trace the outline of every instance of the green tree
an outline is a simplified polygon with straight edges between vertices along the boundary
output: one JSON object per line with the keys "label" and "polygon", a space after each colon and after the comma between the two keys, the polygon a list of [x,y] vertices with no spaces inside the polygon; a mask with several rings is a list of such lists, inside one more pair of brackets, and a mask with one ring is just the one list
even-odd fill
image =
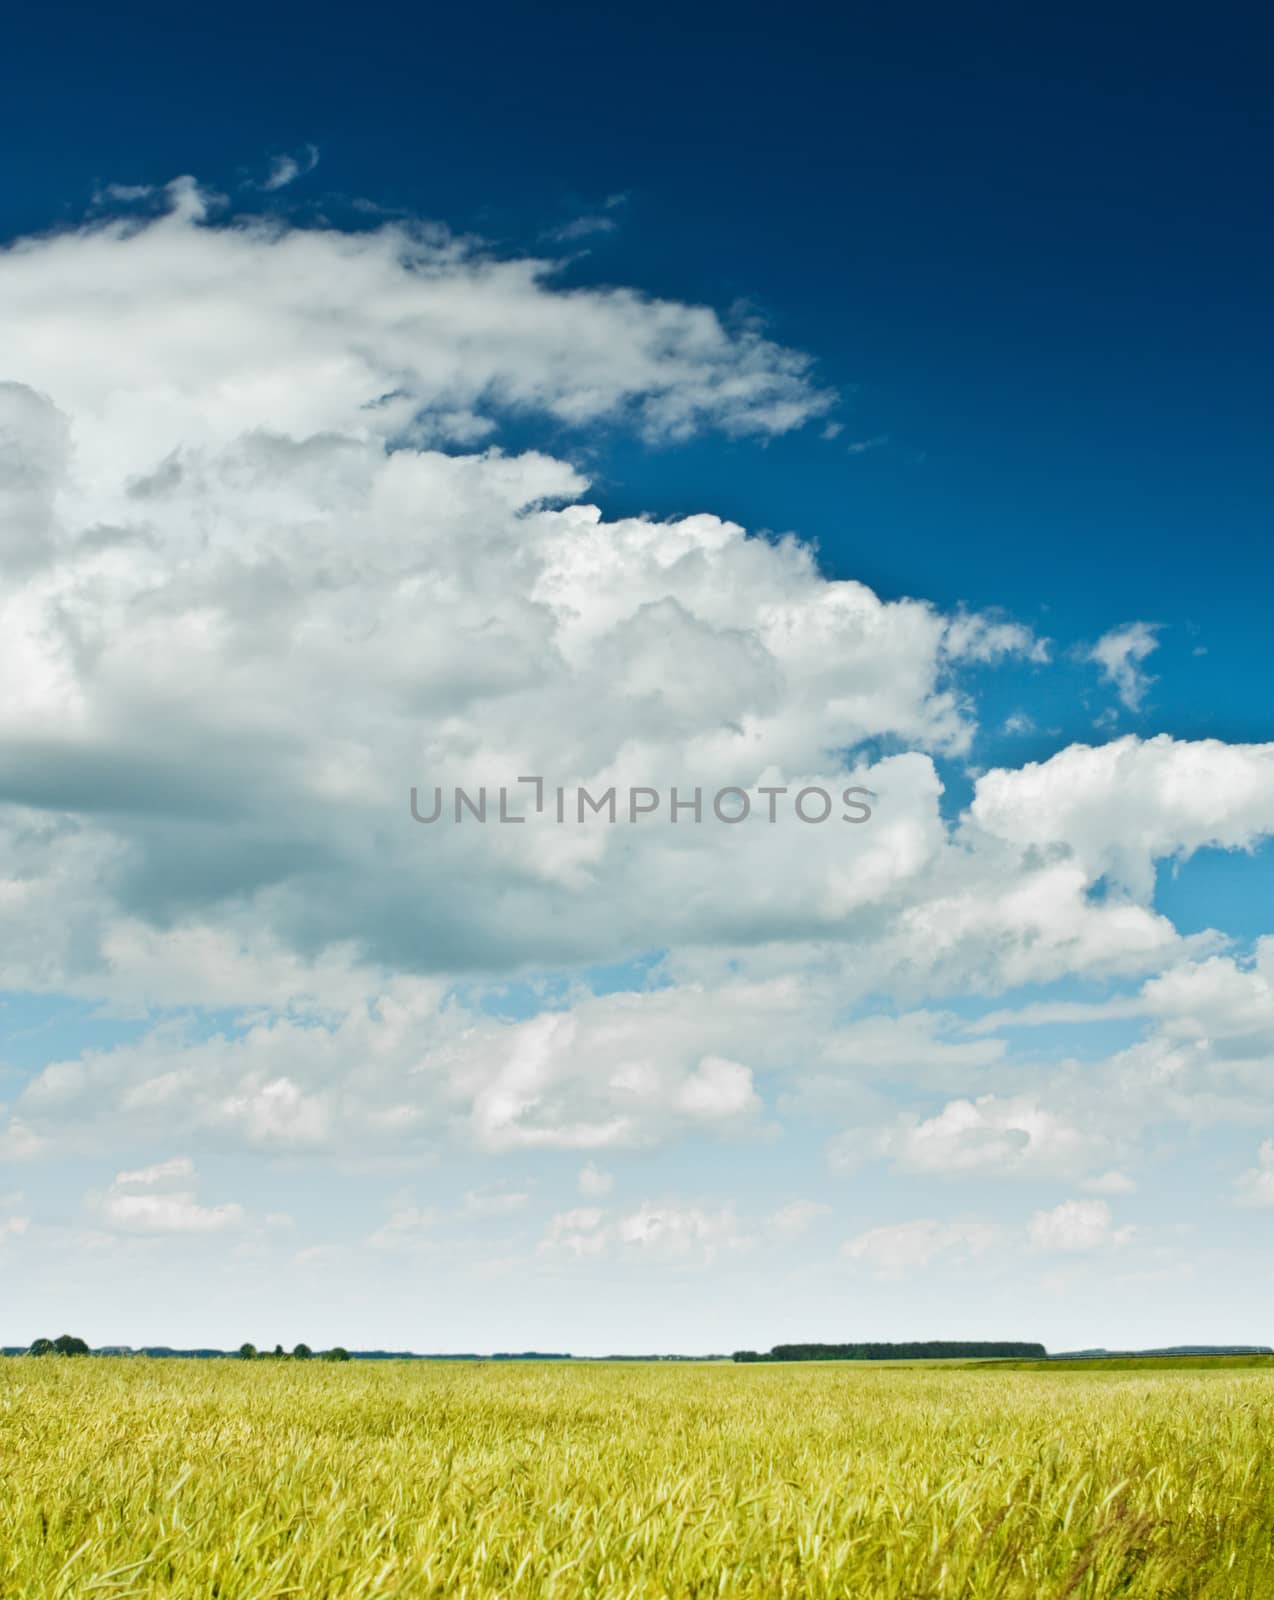
{"label": "green tree", "polygon": [[281,1344],[276,1344],[272,1355],[276,1358],[284,1358],[285,1354],[284,1350]]}
{"label": "green tree", "polygon": [[303,1343],[298,1343],[292,1353],[293,1359],[301,1360],[310,1359],[313,1353],[310,1347]]}
{"label": "green tree", "polygon": [[60,1354],[71,1356],[86,1355],[90,1353],[89,1347],[83,1339],[67,1334],[63,1334],[53,1341],[54,1350]]}
{"label": "green tree", "polygon": [[245,1360],[252,1360],[257,1358],[258,1354],[256,1347],[251,1342],[246,1342],[239,1347],[238,1355]]}
{"label": "green tree", "polygon": [[343,1348],[338,1346],[331,1349],[324,1353],[322,1359],[328,1361],[337,1362],[348,1361],[350,1358],[348,1351]]}
{"label": "green tree", "polygon": [[30,1347],[28,1353],[33,1356],[42,1356],[56,1353],[53,1341],[47,1338],[37,1338]]}

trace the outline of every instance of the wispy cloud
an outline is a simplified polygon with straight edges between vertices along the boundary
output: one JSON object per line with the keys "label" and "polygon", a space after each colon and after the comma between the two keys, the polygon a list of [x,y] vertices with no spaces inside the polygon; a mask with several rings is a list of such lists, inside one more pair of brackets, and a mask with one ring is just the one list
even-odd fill
{"label": "wispy cloud", "polygon": [[1132,1240],[1135,1230],[1130,1227],[1115,1228],[1110,1208],[1104,1200],[1068,1200],[1049,1210],[1038,1211],[1033,1215],[1029,1228],[1029,1237],[1032,1247],[1039,1251],[1073,1253],[1120,1247]]}
{"label": "wispy cloud", "polygon": [[1264,1140],[1260,1146],[1256,1165],[1243,1173],[1236,1183],[1236,1203],[1244,1207],[1265,1209],[1274,1207],[1274,1140]]}
{"label": "wispy cloud", "polygon": [[269,173],[259,187],[267,191],[275,191],[283,188],[314,170],[320,159],[318,148],[312,144],[308,144],[297,154],[288,153],[276,155],[272,160]]}
{"label": "wispy cloud", "polygon": [[1132,712],[1141,709],[1150,686],[1157,680],[1142,670],[1141,664],[1158,646],[1157,634],[1162,624],[1136,621],[1111,630],[1101,637],[1084,658],[1099,666],[1104,679],[1113,684],[1123,705]]}
{"label": "wispy cloud", "polygon": [[614,218],[603,215],[594,214],[581,216],[551,230],[547,237],[559,242],[568,243],[591,237],[612,234],[618,230],[618,224]]}
{"label": "wispy cloud", "polygon": [[212,1233],[240,1227],[245,1219],[244,1208],[235,1202],[211,1206],[198,1203],[194,1190],[173,1188],[173,1184],[195,1179],[195,1165],[189,1158],[179,1157],[146,1168],[118,1173],[104,1195],[90,1197],[89,1206],[108,1227],[147,1233]]}

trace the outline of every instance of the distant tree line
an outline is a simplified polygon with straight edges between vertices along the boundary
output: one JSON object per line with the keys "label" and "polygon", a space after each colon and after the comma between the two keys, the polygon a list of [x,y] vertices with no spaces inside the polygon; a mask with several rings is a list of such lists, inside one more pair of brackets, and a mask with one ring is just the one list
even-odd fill
{"label": "distant tree line", "polygon": [[1007,1341],[937,1341],[907,1343],[787,1344],[774,1346],[767,1354],[754,1351],[735,1351],[732,1358],[736,1362],[839,1360],[871,1361],[952,1358],[1046,1358],[1047,1353],[1042,1343]]}
{"label": "distant tree line", "polygon": [[272,1352],[259,1352],[255,1346],[249,1342],[245,1342],[238,1350],[238,1356],[245,1360],[278,1360],[282,1359],[303,1360],[318,1359],[328,1361],[348,1361],[350,1357],[348,1351],[339,1346],[316,1354],[306,1343],[298,1343],[290,1354],[284,1350],[281,1344],[277,1344]]}
{"label": "distant tree line", "polygon": [[28,1354],[36,1356],[55,1355],[77,1356],[90,1354],[90,1347],[83,1339],[63,1333],[58,1339],[37,1338],[29,1348]]}
{"label": "distant tree line", "polygon": [[[254,1345],[246,1343],[239,1348],[238,1357],[245,1359],[273,1359],[347,1361],[351,1358],[342,1346],[316,1353],[305,1343],[298,1343],[290,1354],[277,1344],[273,1352],[259,1353]],[[37,1338],[25,1353],[34,1356],[62,1355],[69,1356],[86,1356],[93,1353],[84,1339],[65,1334],[55,1339]],[[214,1355],[222,1352],[199,1352]]]}

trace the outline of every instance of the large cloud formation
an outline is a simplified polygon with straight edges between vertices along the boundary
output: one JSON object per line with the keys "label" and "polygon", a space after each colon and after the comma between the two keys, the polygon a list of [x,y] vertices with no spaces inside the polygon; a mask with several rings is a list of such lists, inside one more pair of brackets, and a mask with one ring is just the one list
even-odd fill
{"label": "large cloud formation", "polygon": [[[1249,1103],[1268,1050],[1268,971],[1179,932],[1153,906],[1155,863],[1206,847],[1249,848],[1274,829],[1274,749],[1128,737],[979,777],[973,802],[955,826],[942,820],[937,758],[967,753],[977,722],[961,673],[968,665],[1046,663],[1048,646],[1016,622],[880,598],[862,583],[830,580],[800,540],[758,538],[714,516],[607,519],[570,450],[585,429],[616,425],[666,443],[709,429],[764,438],[804,425],[832,405],[806,358],[701,307],[562,284],[551,260],[503,258],[436,228],[395,224],[364,231],[217,218],[207,195],[180,179],[162,211],[19,241],[0,258],[0,945],[9,987],[89,996],[125,1008],[192,1006],[241,1016],[235,1026],[164,1022],[132,1044],[48,1065],[11,1108],[5,1149],[27,1155],[113,1133],[121,1145],[383,1152],[457,1139],[494,1151],[635,1146],[712,1129],[760,1139],[787,1108],[845,1119],[837,1160],[884,1160],[910,1170],[1095,1173],[1127,1151],[1132,1095],[1107,1088],[1111,1125],[1094,1126],[1073,1067],[1038,1073],[940,1007],[944,998],[1080,977],[1137,981],[1147,1037],[1106,1069],[1125,1085],[1166,1073],[1196,1017],[1224,1061],[1225,1090],[1207,1084],[1202,1050],[1170,1082],[1182,1116]],[[875,799],[870,825],[639,823],[415,824],[409,788],[511,784],[527,773],[573,787],[866,787]],[[662,951],[658,980],[615,995],[568,991],[529,1017],[501,1017],[498,986],[512,976],[636,961]],[[118,1179],[101,1213],[209,1229],[239,1215]],[[511,417],[542,428],[557,452],[502,450],[499,429]],[[900,1115],[888,1087],[901,1073],[929,1099]],[[941,1230],[908,1250],[946,1249]]]}

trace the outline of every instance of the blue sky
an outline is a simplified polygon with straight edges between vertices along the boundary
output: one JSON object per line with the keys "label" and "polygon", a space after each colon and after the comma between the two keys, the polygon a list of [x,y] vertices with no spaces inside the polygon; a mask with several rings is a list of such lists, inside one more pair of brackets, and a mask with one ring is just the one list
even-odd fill
{"label": "blue sky", "polygon": [[[1268,36],[1252,10],[1177,19],[931,9],[921,15],[737,6],[672,10],[347,11],[57,7],[15,19],[0,125],[13,148],[41,136],[0,196],[0,258],[6,685],[0,768],[0,1259],[14,1343],[71,1324],[93,1340],[317,1341],[440,1348],[723,1348],[815,1337],[1038,1336],[1055,1345],[1268,1337],[1269,1304],[1253,1302],[1274,1195],[1272,862],[1270,408]],[[511,782],[529,763],[563,783],[870,781],[882,802],[864,829],[616,830],[420,833],[406,817],[407,783]]]}
{"label": "blue sky", "polygon": [[[4,110],[13,144],[40,124],[39,153],[10,170],[0,208],[7,237],[78,215],[102,183],[162,183],[182,171],[225,189],[260,177],[271,156],[321,150],[321,168],[266,202],[304,218],[320,212],[357,225],[356,199],[441,220],[515,249],[544,248],[552,231],[598,217],[615,231],[581,234],[571,283],[622,283],[689,301],[752,307],[783,342],[812,353],[840,395],[841,450],[806,429],[758,450],[708,437],[669,453],[615,438],[598,447],[597,478],[614,512],[702,510],[816,540],[829,573],[862,578],[886,598],[917,593],[942,605],[1002,606],[1071,643],[1138,614],[1167,619],[1163,656],[1189,667],[1160,688],[1181,734],[1262,737],[1273,565],[1268,379],[1274,342],[1268,292],[1274,246],[1262,197],[1272,148],[1267,88],[1268,29],[1251,7],[1165,20],[1093,9],[1049,20],[1004,7],[898,15],[808,6],[778,28],[768,6],[672,9],[385,8],[352,48],[347,12],[324,8],[216,9],[50,7],[15,19]],[[46,117],[50,71],[56,71],[59,115]]]}

